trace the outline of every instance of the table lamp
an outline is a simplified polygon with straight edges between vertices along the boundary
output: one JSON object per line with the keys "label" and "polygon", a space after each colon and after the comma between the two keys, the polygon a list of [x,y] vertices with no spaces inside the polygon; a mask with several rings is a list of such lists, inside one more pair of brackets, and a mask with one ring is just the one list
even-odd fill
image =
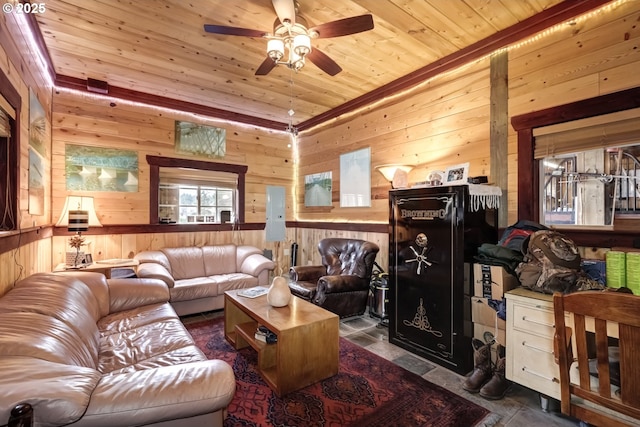
{"label": "table lamp", "polygon": [[67,196],[63,210],[56,226],[67,226],[67,231],[77,233],[70,240],[69,245],[77,250],[73,260],[73,268],[77,268],[80,260],[80,248],[85,240],[82,236],[82,232],[86,232],[90,226],[95,227],[101,227],[102,225],[99,220],[95,211],[93,197],[81,196]]}

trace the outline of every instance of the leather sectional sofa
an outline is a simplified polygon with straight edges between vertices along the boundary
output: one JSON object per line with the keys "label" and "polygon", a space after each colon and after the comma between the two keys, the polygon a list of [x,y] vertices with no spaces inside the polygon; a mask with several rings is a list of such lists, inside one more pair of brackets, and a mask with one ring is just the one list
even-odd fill
{"label": "leather sectional sofa", "polygon": [[232,368],[222,360],[208,360],[195,344],[169,303],[169,290],[162,281],[146,279],[106,279],[101,273],[38,273],[20,281],[0,299],[0,424],[7,423],[11,409],[23,402],[33,407],[33,426],[54,426],[71,424],[78,427],[171,426],[222,426],[225,409],[235,393],[235,380]]}
{"label": "leather sectional sofa", "polygon": [[190,314],[224,308],[224,292],[228,290],[269,285],[269,272],[275,268],[274,262],[263,256],[261,249],[250,246],[237,246],[233,244],[211,246],[169,248],[141,252],[134,257],[139,263],[137,270],[137,277],[160,279],[169,287],[171,304],[180,316]]}

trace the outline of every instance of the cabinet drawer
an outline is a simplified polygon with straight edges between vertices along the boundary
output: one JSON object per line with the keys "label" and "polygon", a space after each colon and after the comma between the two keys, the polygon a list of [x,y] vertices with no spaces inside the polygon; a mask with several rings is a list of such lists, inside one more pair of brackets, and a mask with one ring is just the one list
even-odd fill
{"label": "cabinet drawer", "polygon": [[526,332],[514,330],[512,340],[509,341],[513,348],[506,350],[512,352],[512,357],[507,360],[514,365],[506,371],[511,373],[511,380],[556,399],[560,398],[559,373],[559,369],[554,360],[553,347],[553,339],[530,334]]}
{"label": "cabinet drawer", "polygon": [[535,333],[547,337],[552,338],[555,331],[554,327],[555,323],[554,316],[552,309],[540,306],[533,306],[514,304],[512,315],[514,316],[513,322],[514,328],[523,331]]}

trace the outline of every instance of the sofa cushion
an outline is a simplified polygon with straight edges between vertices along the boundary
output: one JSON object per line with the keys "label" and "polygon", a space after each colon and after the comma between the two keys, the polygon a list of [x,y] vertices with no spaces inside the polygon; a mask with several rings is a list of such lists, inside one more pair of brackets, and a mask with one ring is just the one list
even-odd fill
{"label": "sofa cushion", "polygon": [[[263,252],[259,249],[253,246],[241,245],[242,246],[237,246],[236,251],[236,271],[242,271],[242,266],[246,259],[252,255],[263,255]],[[273,269],[273,265],[269,268]]]}
{"label": "sofa cushion", "polygon": [[143,278],[127,278],[123,279],[109,279],[110,297],[110,313],[114,313],[120,311],[125,311],[137,307],[164,303],[169,301],[170,297],[168,286],[162,280]]}
{"label": "sofa cushion", "polygon": [[74,331],[78,338],[89,350],[94,357],[93,367],[97,362],[97,356],[99,345],[99,335],[96,322],[101,316],[101,309],[90,288],[84,283],[76,278],[55,274],[39,274],[32,276],[32,280],[24,280],[20,282],[0,300],[0,312],[7,313],[17,312],[28,313],[37,313],[45,316],[41,320],[49,316],[58,320]]}
{"label": "sofa cushion", "polygon": [[178,301],[185,301],[208,297],[216,297],[219,293],[219,285],[220,279],[217,275],[212,277],[198,277],[190,279],[177,280],[174,286],[170,291],[171,297],[171,302]]}
{"label": "sofa cushion", "polygon": [[160,250],[166,255],[171,267],[170,272],[175,280],[205,276],[205,267],[203,259],[203,253],[202,248],[196,247],[188,247],[186,248],[167,248]]}
{"label": "sofa cushion", "polygon": [[258,285],[258,278],[247,274],[239,273],[232,273],[228,274],[221,274],[213,276],[181,280],[176,282],[174,287],[170,290],[172,302],[179,301],[187,301],[201,299],[199,298],[213,297],[221,295],[228,290],[245,288]]}
{"label": "sofa cushion", "polygon": [[104,375],[95,390],[85,414],[73,427],[124,427],[144,425],[161,421],[192,417],[226,407],[232,399],[236,389],[234,373],[230,365],[220,360],[203,361],[136,371],[120,375]]}
{"label": "sofa cushion", "polygon": [[[208,246],[202,247],[205,269],[205,273],[199,276],[211,276],[223,274],[234,273],[237,271],[237,267],[236,246],[232,244],[226,244],[228,245]],[[194,274],[189,277],[198,277]]]}
{"label": "sofa cushion", "polygon": [[[96,370],[97,364],[97,354],[92,344],[84,342],[78,335],[75,329],[53,317],[37,313],[23,312],[16,312],[12,313],[0,313],[0,356],[22,356],[28,358],[37,358],[57,363],[88,367]],[[95,327],[95,323],[91,326]]]}
{"label": "sofa cushion", "polygon": [[[100,360],[98,370],[103,373],[117,374],[155,367],[175,364],[177,359],[183,360],[185,355],[178,357],[172,357],[171,352],[193,346],[193,341],[189,334],[185,332],[184,327],[178,318],[174,318],[141,325],[133,329],[117,333],[104,334],[101,341]],[[203,356],[199,353],[197,360],[204,360]],[[193,354],[189,353],[189,361],[193,360]],[[131,314],[135,318],[135,313]]]}
{"label": "sofa cushion", "polygon": [[[110,311],[110,289],[105,275],[95,272],[80,271],[76,272],[65,272],[64,275],[68,277],[72,277],[81,281],[91,289],[98,303],[100,311],[100,317],[107,315]],[[49,275],[53,273],[46,273]],[[55,273],[54,274],[59,275],[59,273]]]}
{"label": "sofa cushion", "polygon": [[43,427],[65,425],[70,424],[82,417],[89,403],[93,391],[101,379],[101,374],[96,370],[89,368],[47,361],[38,358],[24,357],[0,357],[0,385],[2,402],[13,402],[8,405],[0,404],[0,418],[4,421],[8,420],[11,407],[20,402],[27,402],[34,408],[34,425]]}
{"label": "sofa cushion", "polygon": [[258,278],[248,274],[240,273],[235,273],[231,274],[226,274],[221,277],[221,281],[218,288],[220,295],[229,290],[240,289],[256,286],[258,285]]}
{"label": "sofa cushion", "polygon": [[176,318],[176,314],[169,304],[154,304],[124,311],[119,311],[114,313],[99,320],[97,324],[98,329],[101,336],[120,333],[136,329],[140,327],[158,322]]}

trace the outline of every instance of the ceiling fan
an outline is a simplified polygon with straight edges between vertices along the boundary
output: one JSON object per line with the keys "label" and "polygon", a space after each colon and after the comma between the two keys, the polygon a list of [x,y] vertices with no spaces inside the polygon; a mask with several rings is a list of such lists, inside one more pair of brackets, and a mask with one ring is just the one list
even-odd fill
{"label": "ceiling fan", "polygon": [[267,38],[267,57],[257,69],[254,75],[266,75],[277,65],[284,65],[296,71],[300,70],[304,66],[307,59],[331,76],[338,74],[342,69],[334,60],[316,48],[312,48],[310,39],[338,37],[349,35],[370,30],[374,28],[372,15],[368,14],[337,20],[311,27],[308,27],[307,21],[298,13],[299,6],[296,0],[272,0],[273,6],[277,16],[274,25],[273,33],[250,29],[235,27],[205,24],[203,29],[207,32],[216,34]]}

